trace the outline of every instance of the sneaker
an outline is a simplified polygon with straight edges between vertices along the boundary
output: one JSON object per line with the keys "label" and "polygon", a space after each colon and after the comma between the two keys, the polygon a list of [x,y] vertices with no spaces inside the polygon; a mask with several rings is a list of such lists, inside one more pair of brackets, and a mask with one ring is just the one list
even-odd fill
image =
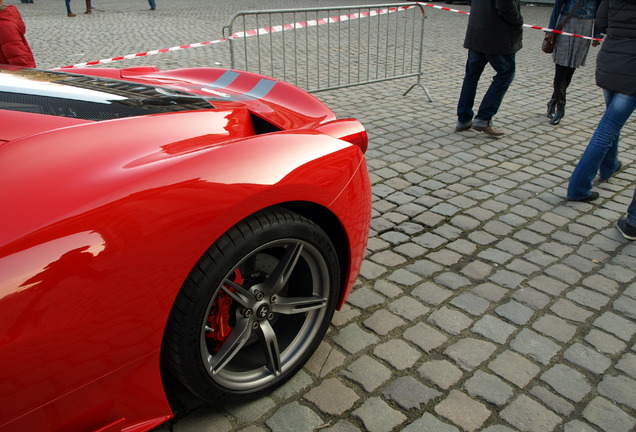
{"label": "sneaker", "polygon": [[464,123],[458,122],[457,122],[455,130],[457,132],[467,131],[467,130],[471,129],[471,128],[473,124],[472,120],[469,121]]}
{"label": "sneaker", "polygon": [[590,202],[595,200],[599,198],[599,196],[600,196],[598,192],[593,191],[586,197],[578,199],[568,198],[569,201],[584,202]]}
{"label": "sneaker", "polygon": [[504,133],[501,131],[492,126],[488,125],[489,126],[473,126],[473,130],[474,130],[478,132],[482,132],[492,137],[497,138],[504,136]]}
{"label": "sneaker", "polygon": [[631,225],[627,222],[626,218],[622,218],[617,221],[617,227],[619,231],[626,239],[631,240],[636,240],[636,227]]}

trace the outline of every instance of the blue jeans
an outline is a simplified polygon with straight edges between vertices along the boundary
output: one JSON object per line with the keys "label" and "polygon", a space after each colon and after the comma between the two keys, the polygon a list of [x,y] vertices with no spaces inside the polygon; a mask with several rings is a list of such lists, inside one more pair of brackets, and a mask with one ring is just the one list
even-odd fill
{"label": "blue jeans", "polygon": [[65,0],[66,7],[67,11],[68,14],[72,13],[71,10],[70,5],[70,1],[72,0]]}
{"label": "blue jeans", "polygon": [[[603,90],[606,104],[606,110],[598,125],[581,158],[574,170],[568,184],[567,198],[576,200],[588,197],[591,193],[593,180],[598,172],[601,179],[607,179],[618,169],[618,146],[621,129],[636,108],[636,95],[629,95]],[[636,225],[636,204],[632,203],[630,207],[632,209],[630,221],[630,225]]]}
{"label": "blue jeans", "polygon": [[[492,117],[497,113],[506,92],[514,78],[516,65],[515,54],[497,55],[489,55],[469,50],[464,79],[457,109],[458,123],[467,123],[475,117],[476,124],[480,126],[487,126]],[[474,116],[473,107],[479,80],[487,63],[497,72],[483,98],[476,116]]]}
{"label": "blue jeans", "polygon": [[149,5],[151,9],[155,9],[156,7],[155,0],[148,0]]}

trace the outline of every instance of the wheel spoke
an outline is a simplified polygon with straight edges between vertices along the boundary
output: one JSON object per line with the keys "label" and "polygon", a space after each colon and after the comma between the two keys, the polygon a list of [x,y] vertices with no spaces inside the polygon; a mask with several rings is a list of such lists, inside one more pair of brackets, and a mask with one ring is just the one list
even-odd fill
{"label": "wheel spoke", "polygon": [[218,353],[208,356],[209,368],[210,373],[214,375],[224,368],[227,364],[227,363],[233,359],[248,340],[251,334],[251,324],[249,319],[237,319],[237,324],[223,344]]}
{"label": "wheel spoke", "polygon": [[250,307],[251,303],[250,299],[251,297],[250,292],[242,287],[242,286],[234,282],[227,278],[222,284],[221,289],[234,300],[242,306],[245,307]]}
{"label": "wheel spoke", "polygon": [[311,297],[302,297],[288,298],[278,297],[275,303],[271,305],[272,312],[282,314],[288,315],[301,313],[326,307],[328,300],[325,298],[318,296]]}
{"label": "wheel spoke", "polygon": [[303,250],[303,244],[297,241],[296,243],[288,245],[284,254],[280,261],[263,287],[263,291],[268,295],[276,294],[281,291],[287,282],[293,271]]}
{"label": "wheel spoke", "polygon": [[268,321],[262,321],[259,330],[262,344],[265,356],[266,356],[269,370],[276,376],[280,375],[282,371],[279,347],[275,332]]}

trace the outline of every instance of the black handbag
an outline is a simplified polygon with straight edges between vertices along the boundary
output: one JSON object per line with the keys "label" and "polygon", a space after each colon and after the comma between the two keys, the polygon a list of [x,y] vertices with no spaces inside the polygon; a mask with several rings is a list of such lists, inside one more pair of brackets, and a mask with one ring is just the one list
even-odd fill
{"label": "black handbag", "polygon": [[[545,35],[541,48],[543,52],[549,54],[553,52],[558,34],[553,32],[550,32]],[[579,0],[575,7],[571,10],[567,16],[555,29],[556,30],[561,31],[569,19],[573,16],[574,12],[578,9],[581,4],[583,0]]]}

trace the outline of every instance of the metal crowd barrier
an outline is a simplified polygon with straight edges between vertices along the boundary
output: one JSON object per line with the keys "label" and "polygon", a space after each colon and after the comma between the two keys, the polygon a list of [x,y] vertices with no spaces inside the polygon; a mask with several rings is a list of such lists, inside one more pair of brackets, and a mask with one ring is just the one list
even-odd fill
{"label": "metal crowd barrier", "polygon": [[229,42],[232,68],[255,72],[283,80],[311,92],[316,92],[390,80],[413,77],[417,80],[404,94],[416,87],[421,87],[428,99],[433,101],[422,81],[422,71],[425,10],[421,4],[409,2],[383,5],[326,7],[317,8],[244,11],[235,13],[222,31]]}

